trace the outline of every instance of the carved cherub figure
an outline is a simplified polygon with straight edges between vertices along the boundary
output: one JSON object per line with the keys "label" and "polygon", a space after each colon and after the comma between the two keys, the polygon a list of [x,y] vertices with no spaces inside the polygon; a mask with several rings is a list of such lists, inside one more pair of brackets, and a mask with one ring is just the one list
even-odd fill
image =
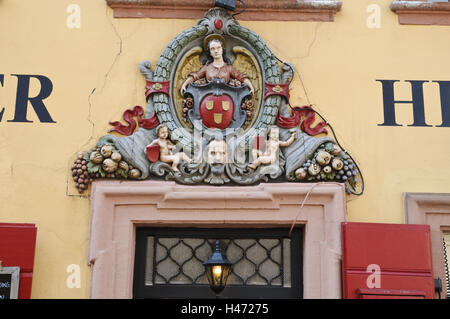
{"label": "carved cherub figure", "polygon": [[280,147],[286,147],[292,144],[295,139],[297,134],[296,132],[292,132],[291,136],[288,140],[284,141],[279,141],[279,128],[273,125],[269,130],[269,138],[266,144],[266,147],[264,152],[258,149],[253,149],[252,154],[254,159],[253,163],[249,165],[250,168],[255,169],[261,165],[274,164],[277,158],[278,151]]}
{"label": "carved cherub figure", "polygon": [[157,134],[158,138],[152,141],[146,148],[148,157],[150,161],[155,162],[158,158],[159,154],[159,160],[165,163],[172,163],[172,168],[174,172],[179,172],[178,165],[182,160],[189,163],[193,160],[183,152],[179,152],[174,154],[171,152],[176,148],[169,138],[169,130],[166,124],[160,124],[156,129]]}

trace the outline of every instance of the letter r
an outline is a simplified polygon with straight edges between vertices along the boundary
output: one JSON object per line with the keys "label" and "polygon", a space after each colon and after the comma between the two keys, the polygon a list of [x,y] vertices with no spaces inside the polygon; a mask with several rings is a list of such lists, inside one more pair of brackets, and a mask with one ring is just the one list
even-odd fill
{"label": "letter r", "polygon": [[[8,122],[33,122],[27,119],[27,114],[28,102],[29,100],[36,113],[40,121],[44,123],[56,123],[51,117],[43,102],[43,100],[50,96],[53,88],[52,82],[47,77],[40,75],[29,75],[11,74],[18,78],[16,101],[14,120],[8,120]],[[36,97],[29,97],[30,77],[38,78],[41,86],[40,91]]]}

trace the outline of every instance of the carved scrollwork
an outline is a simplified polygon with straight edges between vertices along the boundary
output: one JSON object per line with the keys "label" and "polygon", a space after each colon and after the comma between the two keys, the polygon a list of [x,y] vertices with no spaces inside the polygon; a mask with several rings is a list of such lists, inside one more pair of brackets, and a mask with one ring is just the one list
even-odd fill
{"label": "carved scrollwork", "polygon": [[[341,154],[337,142],[325,135],[328,131],[318,130],[329,123],[325,121],[315,125],[314,131],[307,126],[314,122],[314,110],[292,107],[289,102],[289,86],[293,77],[294,68],[286,63],[282,66],[264,41],[254,32],[242,26],[224,9],[214,8],[207,12],[198,24],[179,34],[167,45],[153,71],[150,62],[144,60],[139,66],[140,72],[145,76],[147,107],[145,114],[140,106],[128,111],[126,119],[130,126],[120,138],[111,134],[101,138],[91,156],[76,160],[72,169],[73,178],[81,193],[92,178],[103,173],[102,177],[139,179],[162,178],[189,185],[200,184],[220,185],[230,183],[246,185],[283,179],[292,182],[338,181],[345,183],[347,189],[354,194],[360,172],[356,164],[345,152]],[[101,149],[104,144],[117,150],[109,155],[101,155]],[[137,117],[139,126],[136,130],[133,116]]]}

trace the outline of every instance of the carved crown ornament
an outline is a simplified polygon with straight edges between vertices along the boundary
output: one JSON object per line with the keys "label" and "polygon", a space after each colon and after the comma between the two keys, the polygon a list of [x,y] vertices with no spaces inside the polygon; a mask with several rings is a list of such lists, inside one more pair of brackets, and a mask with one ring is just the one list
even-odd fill
{"label": "carved crown ornament", "polygon": [[79,153],[71,169],[75,185],[80,193],[85,192],[92,181],[97,179],[172,180],[182,184],[231,185],[252,185],[263,182],[333,182],[344,183],[348,193],[359,195],[364,182],[356,163],[347,152],[342,149],[336,139],[328,136],[329,123],[320,118],[311,106],[291,107],[289,101],[289,86],[293,77],[293,67],[286,63],[280,63],[266,43],[254,32],[242,26],[225,9],[213,8],[194,26],[178,35],[167,46],[153,70],[149,61],[141,62],[139,68],[146,81],[145,95],[147,103],[146,107],[137,106],[124,111],[123,119],[127,124],[112,122],[111,133],[101,137],[92,149]]}

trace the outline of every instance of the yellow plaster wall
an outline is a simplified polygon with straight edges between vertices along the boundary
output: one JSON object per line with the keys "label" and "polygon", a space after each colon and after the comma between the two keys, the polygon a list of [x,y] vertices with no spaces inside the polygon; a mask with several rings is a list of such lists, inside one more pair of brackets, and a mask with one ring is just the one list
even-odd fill
{"label": "yellow plaster wall", "polygon": [[[35,223],[38,229],[32,298],[89,298],[89,268],[86,263],[89,234],[90,202],[86,196],[79,196],[73,187],[69,170],[77,152],[89,149],[110,127],[108,122],[121,119],[123,111],[136,105],[145,106],[144,90],[145,80],[138,70],[138,63],[147,58],[155,66],[161,53],[170,40],[198,21],[194,20],[113,19],[112,12],[104,0],[0,0],[0,74],[5,74],[4,85],[0,89],[0,110],[6,108],[0,126],[0,222]],[[400,26],[396,15],[389,10],[390,0],[344,0],[342,9],[333,23],[303,22],[240,22],[261,36],[280,59],[294,64],[297,72],[291,91],[293,105],[312,104],[333,126],[340,142],[357,161],[364,175],[366,188],[363,196],[349,199],[347,207],[349,221],[403,223],[402,192],[450,192],[450,171],[448,162],[450,158],[450,128],[426,127],[407,127],[412,121],[411,105],[397,106],[397,121],[402,127],[377,127],[383,121],[381,84],[375,79],[422,80],[450,80],[450,26]],[[53,93],[44,103],[57,124],[40,123],[30,105],[27,118],[34,123],[20,123],[6,122],[13,119],[17,79],[10,74],[36,74],[48,76],[53,82]],[[439,90],[436,83],[426,83],[424,87],[426,119],[429,124],[437,125],[441,123]],[[67,6],[74,3],[81,7],[81,29],[70,29],[66,26]],[[374,2],[381,8],[381,28],[371,29],[365,24],[369,14],[365,9]],[[68,288],[66,267],[71,264],[81,265],[81,288]],[[397,86],[396,99],[411,99],[409,84],[403,82]],[[33,82],[31,95],[39,90]]]}

